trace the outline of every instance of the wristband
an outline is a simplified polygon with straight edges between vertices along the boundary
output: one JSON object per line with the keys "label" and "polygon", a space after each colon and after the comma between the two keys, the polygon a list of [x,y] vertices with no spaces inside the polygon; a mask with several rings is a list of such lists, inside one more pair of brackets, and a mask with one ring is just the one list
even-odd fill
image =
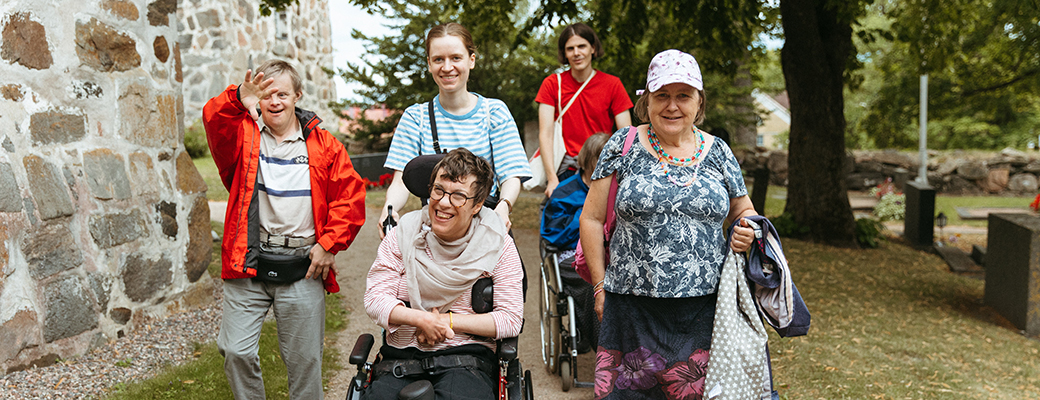
{"label": "wristband", "polygon": [[451,311],[448,312],[449,316],[449,328],[453,330],[453,315]]}
{"label": "wristband", "polygon": [[510,216],[513,210],[513,206],[512,202],[507,199],[503,199],[505,198],[501,199],[502,202],[505,202],[508,208],[508,213]]}
{"label": "wristband", "polygon": [[598,297],[599,294],[603,292],[603,289],[601,288],[597,288],[599,289],[595,289],[593,298]]}

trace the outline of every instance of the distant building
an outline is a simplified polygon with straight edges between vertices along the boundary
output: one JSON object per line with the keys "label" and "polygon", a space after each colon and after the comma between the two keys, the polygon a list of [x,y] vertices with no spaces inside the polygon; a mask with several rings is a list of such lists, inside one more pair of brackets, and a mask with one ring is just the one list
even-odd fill
{"label": "distant building", "polygon": [[782,149],[787,147],[787,143],[780,143],[778,135],[790,131],[790,122],[789,101],[786,91],[775,96],[771,96],[754,89],[752,95],[759,113],[759,118],[757,132],[756,145],[762,147],[770,149]]}
{"label": "distant building", "polygon": [[356,128],[358,124],[356,121],[364,112],[364,118],[373,121],[380,121],[399,111],[397,110],[388,109],[383,103],[364,110],[358,106],[354,106],[343,110],[340,114],[344,117],[339,119],[338,132],[349,135],[352,130]]}

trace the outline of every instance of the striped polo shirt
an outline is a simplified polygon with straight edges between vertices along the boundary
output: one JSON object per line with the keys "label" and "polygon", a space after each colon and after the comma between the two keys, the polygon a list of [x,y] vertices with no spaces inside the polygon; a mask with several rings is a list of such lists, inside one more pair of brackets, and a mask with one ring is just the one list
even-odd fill
{"label": "striped polo shirt", "polygon": [[[451,114],[444,109],[439,100],[439,95],[434,98],[434,115],[440,148],[445,152],[461,147],[492,162],[496,177],[495,188],[499,182],[515,177],[523,179],[531,176],[531,172],[516,124],[505,103],[500,100],[486,98],[476,93],[478,101],[475,107],[464,115]],[[422,154],[435,154],[434,149],[427,102],[409,106],[402,116],[395,131],[384,167],[394,170],[401,171],[410,160]]]}
{"label": "striped polo shirt", "polygon": [[315,235],[307,146],[298,123],[297,130],[279,144],[266,125],[261,132],[258,183],[257,187],[261,228],[269,234],[299,237],[309,237]]}

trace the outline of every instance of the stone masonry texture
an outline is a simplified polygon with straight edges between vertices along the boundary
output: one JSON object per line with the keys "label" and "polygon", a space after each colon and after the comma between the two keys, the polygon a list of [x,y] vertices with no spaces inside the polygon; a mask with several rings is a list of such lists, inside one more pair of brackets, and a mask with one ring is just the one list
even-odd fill
{"label": "stone masonry texture", "polygon": [[98,327],[98,313],[90,306],[94,303],[89,300],[80,278],[75,275],[67,275],[53,281],[46,285],[46,302],[48,311],[45,318],[44,333],[44,342],[49,342],[73,336]]}
{"label": "stone masonry texture", "polygon": [[22,12],[12,15],[2,30],[2,36],[3,42],[0,48],[0,58],[6,61],[19,64],[27,68],[40,70],[49,68],[53,62],[47,39],[45,27],[31,18],[30,14]]}
{"label": "stone masonry texture", "polygon": [[334,83],[323,70],[333,68],[328,0],[304,0],[268,17],[258,15],[259,0],[3,0],[0,9],[0,201],[0,344],[0,373],[72,359],[98,343],[115,339],[141,328],[140,321],[166,316],[198,302],[182,300],[193,293],[207,293],[214,281],[207,273],[213,248],[205,184],[182,146],[184,127],[200,119],[203,103],[230,85],[240,83],[245,71],[275,57],[293,62],[304,81],[304,96],[297,106],[318,113],[326,129],[334,130],[338,116],[326,104],[338,99]]}

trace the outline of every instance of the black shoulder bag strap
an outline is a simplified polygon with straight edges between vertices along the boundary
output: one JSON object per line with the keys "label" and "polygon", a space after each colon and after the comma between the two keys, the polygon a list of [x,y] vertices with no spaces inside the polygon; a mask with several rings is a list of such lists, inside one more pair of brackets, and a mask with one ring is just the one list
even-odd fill
{"label": "black shoulder bag strap", "polygon": [[429,116],[431,132],[433,140],[433,144],[434,150],[437,155],[442,153],[439,143],[436,126],[434,114],[434,101],[436,101],[436,97],[428,103]]}

